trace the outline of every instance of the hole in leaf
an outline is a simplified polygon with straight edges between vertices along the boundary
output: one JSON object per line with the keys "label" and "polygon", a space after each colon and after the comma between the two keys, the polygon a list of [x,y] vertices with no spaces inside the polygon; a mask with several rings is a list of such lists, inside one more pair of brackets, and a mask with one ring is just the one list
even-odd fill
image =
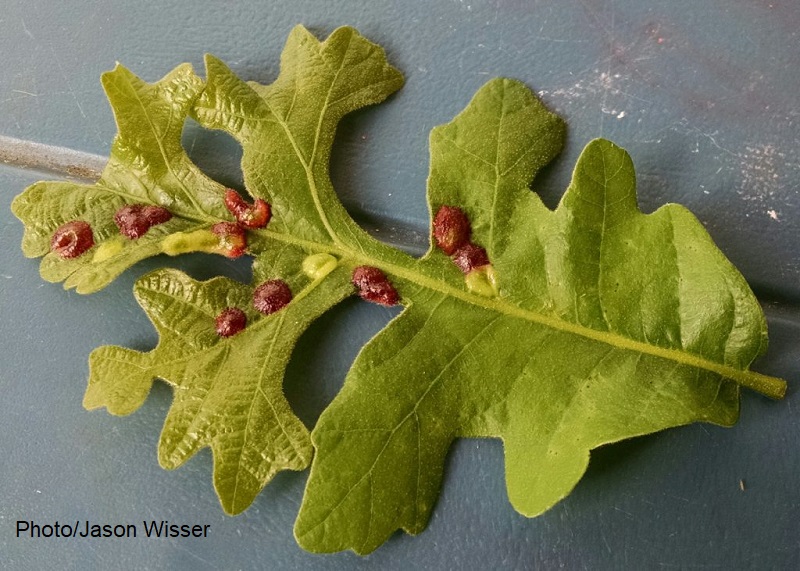
{"label": "hole in leaf", "polygon": [[225,186],[240,190],[244,190],[243,174],[241,169],[242,151],[240,144],[235,139],[225,132],[205,129],[192,119],[187,119],[184,125],[182,137],[182,144],[189,157],[198,167],[207,176]]}
{"label": "hole in leaf", "polygon": [[[376,239],[420,256],[427,250],[429,221],[425,199],[425,183],[428,173],[427,131],[416,133],[407,132],[402,148],[397,147],[398,134],[383,127],[392,124],[394,114],[400,112],[391,105],[392,95],[387,101],[373,108],[364,108],[345,116],[338,124],[330,158],[330,177],[337,195],[352,218]],[[405,163],[397,158],[408,148],[415,148],[417,142],[421,163]],[[389,138],[385,132],[395,133]]]}
{"label": "hole in leaf", "polygon": [[[182,135],[182,144],[188,156],[206,176],[223,185],[244,192],[244,184],[241,164],[243,152],[239,142],[225,132],[206,129],[190,118],[186,118]],[[199,280],[205,280],[218,276],[224,276],[248,284],[252,278],[252,260],[249,256],[233,259],[211,254],[195,253],[170,259],[169,265],[185,272]]]}
{"label": "hole in leaf", "polygon": [[339,392],[345,377],[361,347],[384,327],[390,319],[400,313],[401,307],[388,308],[364,302],[353,295],[323,314],[300,337],[287,367],[284,382],[284,392],[292,409],[310,431],[315,426],[319,416]]}

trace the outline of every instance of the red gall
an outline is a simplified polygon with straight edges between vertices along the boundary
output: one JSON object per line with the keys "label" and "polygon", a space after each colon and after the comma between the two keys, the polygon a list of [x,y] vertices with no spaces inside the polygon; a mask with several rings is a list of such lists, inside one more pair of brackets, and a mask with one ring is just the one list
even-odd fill
{"label": "red gall", "polygon": [[75,258],[79,256],[94,246],[94,240],[91,226],[87,222],[80,220],[73,220],[62,225],[57,228],[51,239],[50,245],[51,251],[66,259]]}

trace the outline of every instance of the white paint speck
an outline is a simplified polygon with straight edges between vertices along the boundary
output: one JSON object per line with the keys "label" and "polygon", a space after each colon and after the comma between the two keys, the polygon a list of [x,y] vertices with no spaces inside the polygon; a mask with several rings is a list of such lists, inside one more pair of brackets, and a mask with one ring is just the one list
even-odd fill
{"label": "white paint speck", "polygon": [[[785,190],[784,176],[787,168],[797,167],[797,162],[791,157],[771,144],[753,144],[745,147],[738,155],[741,185],[738,193],[746,200],[767,203],[763,206],[772,206],[768,204],[779,198]],[[765,210],[770,216],[777,221],[777,215],[773,215],[774,210]]]}

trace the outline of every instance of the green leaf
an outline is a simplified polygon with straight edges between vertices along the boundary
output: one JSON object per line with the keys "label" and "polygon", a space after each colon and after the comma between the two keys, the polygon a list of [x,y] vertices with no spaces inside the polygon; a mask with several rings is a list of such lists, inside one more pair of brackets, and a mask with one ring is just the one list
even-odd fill
{"label": "green leaf", "polygon": [[324,42],[320,42],[301,26],[296,26],[290,34],[281,59],[281,73],[277,80],[269,86],[243,82],[216,58],[207,55],[207,86],[194,111],[196,119],[205,127],[225,130],[241,143],[243,151],[242,167],[245,184],[250,193],[271,203],[276,216],[269,228],[269,235],[279,234],[284,241],[288,235],[312,242],[309,248],[320,250],[329,244],[344,254],[348,249],[367,250],[378,248],[386,254],[389,250],[369,237],[347,214],[336,195],[329,178],[329,158],[336,125],[345,114],[366,105],[378,103],[402,86],[403,76],[387,63],[383,50],[348,27],[339,28]]}
{"label": "green leaf", "polygon": [[[508,494],[514,508],[528,516],[539,515],[567,495],[584,473],[592,448],[698,420],[729,426],[738,418],[739,382],[780,396],[783,385],[746,369],[766,348],[766,325],[758,303],[742,277],[721,254],[697,220],[681,206],[668,205],[647,216],[636,206],[635,175],[629,155],[605,139],[589,143],[578,161],[571,184],[557,210],[551,211],[525,186],[561,146],[561,124],[519,83],[499,79],[484,86],[461,116],[432,133],[429,198],[433,213],[439,205],[460,205],[472,220],[472,240],[487,249],[498,294],[486,297],[468,291],[450,259],[433,247],[419,264],[419,275],[411,271],[402,276],[421,287],[405,310],[362,350],[334,402],[325,410],[312,434],[316,455],[294,534],[305,549],[323,552],[351,549],[360,554],[370,553],[399,528],[415,535],[424,528],[436,499],[447,449],[456,437],[500,437],[505,445]],[[436,273],[446,277],[434,284],[429,281]]]}
{"label": "green leaf", "polygon": [[[99,181],[93,185],[56,181],[37,182],[14,200],[11,210],[26,224],[22,247],[28,257],[44,256],[40,269],[43,279],[52,282],[63,281],[66,288],[75,288],[80,293],[90,293],[103,288],[126,269],[141,260],[161,253],[163,239],[170,234],[207,228],[217,221],[231,218],[221,200],[224,187],[208,178],[191,162],[181,145],[181,134],[186,116],[203,87],[203,83],[193,72],[190,65],[181,65],[155,84],[147,84],[120,65],[102,76],[102,82],[115,114],[119,132],[113,144],[109,161]],[[146,234],[135,240],[123,237],[114,222],[114,213],[125,204],[147,204],[166,208],[174,215],[170,221],[152,227]],[[65,259],[50,251],[50,239],[58,227],[71,220],[82,220],[91,224],[96,246],[77,258]]]}
{"label": "green leaf", "polygon": [[[301,26],[288,39],[279,80],[267,87],[243,82],[213,56],[207,56],[207,83],[193,92],[191,111],[205,127],[229,130],[243,145],[243,172],[248,193],[271,202],[272,220],[267,228],[248,231],[249,251],[257,255],[251,287],[222,278],[200,283],[177,271],[162,270],[141,278],[135,286],[135,295],[161,336],[158,346],[148,354],[113,346],[99,348],[90,356],[90,378],[84,404],[87,408],[105,407],[114,414],[129,414],[143,404],[155,377],[175,386],[175,397],[159,442],[159,461],[166,468],[176,468],[204,446],[211,447],[214,457],[214,484],[226,513],[237,514],[247,508],[261,489],[281,469],[301,470],[310,463],[312,449],[308,431],[290,409],[281,391],[285,368],[298,337],[319,315],[352,293],[351,272],[358,263],[341,244],[354,244],[362,257],[367,250],[380,251],[399,261],[412,259],[373,240],[351,220],[333,191],[328,175],[330,147],[338,120],[350,110],[381,101],[402,84],[402,76],[387,63],[383,51],[350,28],[337,29],[325,43],[317,41]],[[212,222],[227,217],[220,188],[213,181],[208,189],[167,184],[174,169],[164,168],[158,189],[184,206],[183,214]],[[286,308],[265,317],[256,311],[252,300],[255,287],[271,278],[287,281],[294,297]],[[180,148],[178,137],[170,147],[159,138],[142,142],[142,150],[124,155],[128,167],[141,155],[149,173],[162,154],[168,164],[188,162],[183,174],[196,171]],[[228,307],[237,307],[247,314],[247,328],[232,337],[222,338],[215,330],[215,318]],[[178,135],[190,108],[163,120]],[[124,117],[139,101],[130,99],[117,114]],[[171,239],[175,251],[193,248],[189,238],[186,247]],[[156,245],[163,250],[163,235]]]}
{"label": "green leaf", "polygon": [[[248,507],[266,483],[281,469],[302,470],[310,463],[312,449],[306,428],[291,410],[282,389],[284,371],[297,338],[319,315],[352,292],[348,270],[338,267],[324,277],[311,280],[298,273],[289,282],[295,298],[286,308],[264,317],[252,307],[253,288],[222,277],[200,283],[175,270],[157,270],[136,282],[135,296],[159,332],[160,342],[152,352],[144,353],[110,345],[95,350],[90,357],[90,379],[83,405],[88,409],[105,406],[111,413],[125,415],[137,409],[145,399],[155,378],[161,378],[174,387],[174,400],[168,414],[159,442],[159,462],[167,469],[177,468],[204,446],[211,447],[214,459],[214,484],[225,512],[236,515]],[[220,337],[215,330],[215,317],[228,307],[240,308],[247,316],[247,328],[232,337]],[[283,252],[284,265],[296,265],[298,252]]]}
{"label": "green leaf", "polygon": [[[522,83],[504,79],[489,81],[455,120],[432,131],[428,198],[432,220],[445,207],[461,209],[452,258],[434,245],[418,260],[373,239],[350,218],[334,192],[327,170],[336,125],[345,113],[383,100],[402,85],[402,75],[387,62],[385,52],[350,28],[338,28],[322,43],[299,25],[289,35],[276,82],[267,86],[241,80],[219,60],[207,55],[205,82],[184,65],[150,85],[120,66],[102,78],[119,126],[108,166],[96,185],[38,182],[14,200],[13,210],[25,224],[24,254],[42,257],[42,277],[88,293],[103,287],[137,260],[163,252],[222,251],[212,225],[234,219],[225,206],[223,186],[205,177],[180,146],[181,131],[188,115],[207,128],[226,130],[242,144],[246,192],[271,204],[272,219],[267,227],[246,230],[247,250],[255,259],[249,286],[221,277],[201,283],[175,270],[161,269],[138,280],[134,293],[158,331],[159,343],[148,353],[108,345],[92,352],[85,406],[128,415],[141,405],[157,377],[174,387],[174,396],[159,443],[159,461],[173,469],[207,445],[214,455],[214,483],[226,513],[244,511],[279,469],[303,469],[315,457],[295,530],[300,545],[312,551],[373,551],[398,528],[413,534],[424,530],[437,496],[447,449],[457,437],[500,437],[505,443],[508,493],[513,506],[527,516],[539,515],[567,495],[585,471],[591,450],[604,444],[699,420],[729,426],[738,416],[740,385],[780,398],[786,383],[748,370],[752,361],[766,349],[766,321],[751,291],[690,212],[672,204],[646,216],[637,208],[633,165],[626,152],[606,140],[591,141],[580,157],[571,184],[557,210],[550,211],[527,185],[563,146],[564,126]],[[281,390],[285,368],[298,337],[325,311],[355,291],[354,282],[365,299],[399,301],[406,309],[362,349],[334,402],[325,410],[311,435],[290,409]],[[133,240],[121,236],[113,220],[118,208],[131,203],[166,207],[174,217]],[[80,256],[66,259],[49,250],[52,236],[61,225],[76,219],[91,224],[95,246]],[[254,298],[263,283],[280,279],[292,294],[291,302],[268,314],[259,313]],[[218,328],[217,319],[231,307],[242,311],[247,323],[241,331]]]}

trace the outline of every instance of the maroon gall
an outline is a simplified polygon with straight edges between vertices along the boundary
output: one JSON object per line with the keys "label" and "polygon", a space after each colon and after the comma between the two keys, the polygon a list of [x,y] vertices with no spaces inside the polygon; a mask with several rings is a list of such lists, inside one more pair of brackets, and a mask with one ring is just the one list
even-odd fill
{"label": "maroon gall", "polygon": [[271,218],[271,213],[270,204],[259,198],[255,199],[254,203],[250,204],[245,201],[237,191],[229,188],[225,190],[224,201],[226,207],[236,219],[238,223],[247,228],[254,229],[265,227]]}
{"label": "maroon gall", "polygon": [[211,228],[212,233],[219,237],[221,250],[222,254],[230,258],[235,258],[239,257],[245,253],[247,245],[247,238],[245,230],[237,224],[229,222],[220,222],[213,225]]}
{"label": "maroon gall", "polygon": [[73,220],[62,225],[54,232],[50,243],[51,251],[66,259],[75,258],[79,256],[94,246],[94,240],[91,226],[87,222],[80,220]]}
{"label": "maroon gall", "polygon": [[290,303],[292,299],[292,293],[288,285],[285,281],[278,279],[273,279],[262,284],[255,289],[253,296],[253,303],[256,310],[263,314],[268,315],[278,311]]}
{"label": "maroon gall", "polygon": [[452,260],[464,274],[468,274],[473,270],[489,264],[489,259],[486,250],[482,247],[472,243],[468,243],[457,250],[452,256]]}
{"label": "maroon gall", "polygon": [[124,206],[117,210],[114,216],[114,221],[122,234],[131,239],[137,239],[142,236],[153,226],[166,222],[172,218],[172,214],[167,209],[157,206],[145,204],[130,204]]}
{"label": "maroon gall", "polygon": [[222,337],[230,337],[244,330],[247,322],[246,314],[241,309],[233,307],[228,307],[215,317],[216,332]]}
{"label": "maroon gall", "polygon": [[353,271],[352,282],[356,287],[359,295],[362,299],[385,306],[393,306],[397,304],[399,300],[399,294],[387,277],[380,269],[370,266],[359,266]]}
{"label": "maroon gall", "polygon": [[465,213],[460,208],[451,206],[444,205],[439,208],[433,220],[433,235],[437,245],[445,254],[450,255],[454,254],[457,250],[469,242],[471,231],[471,225]]}

